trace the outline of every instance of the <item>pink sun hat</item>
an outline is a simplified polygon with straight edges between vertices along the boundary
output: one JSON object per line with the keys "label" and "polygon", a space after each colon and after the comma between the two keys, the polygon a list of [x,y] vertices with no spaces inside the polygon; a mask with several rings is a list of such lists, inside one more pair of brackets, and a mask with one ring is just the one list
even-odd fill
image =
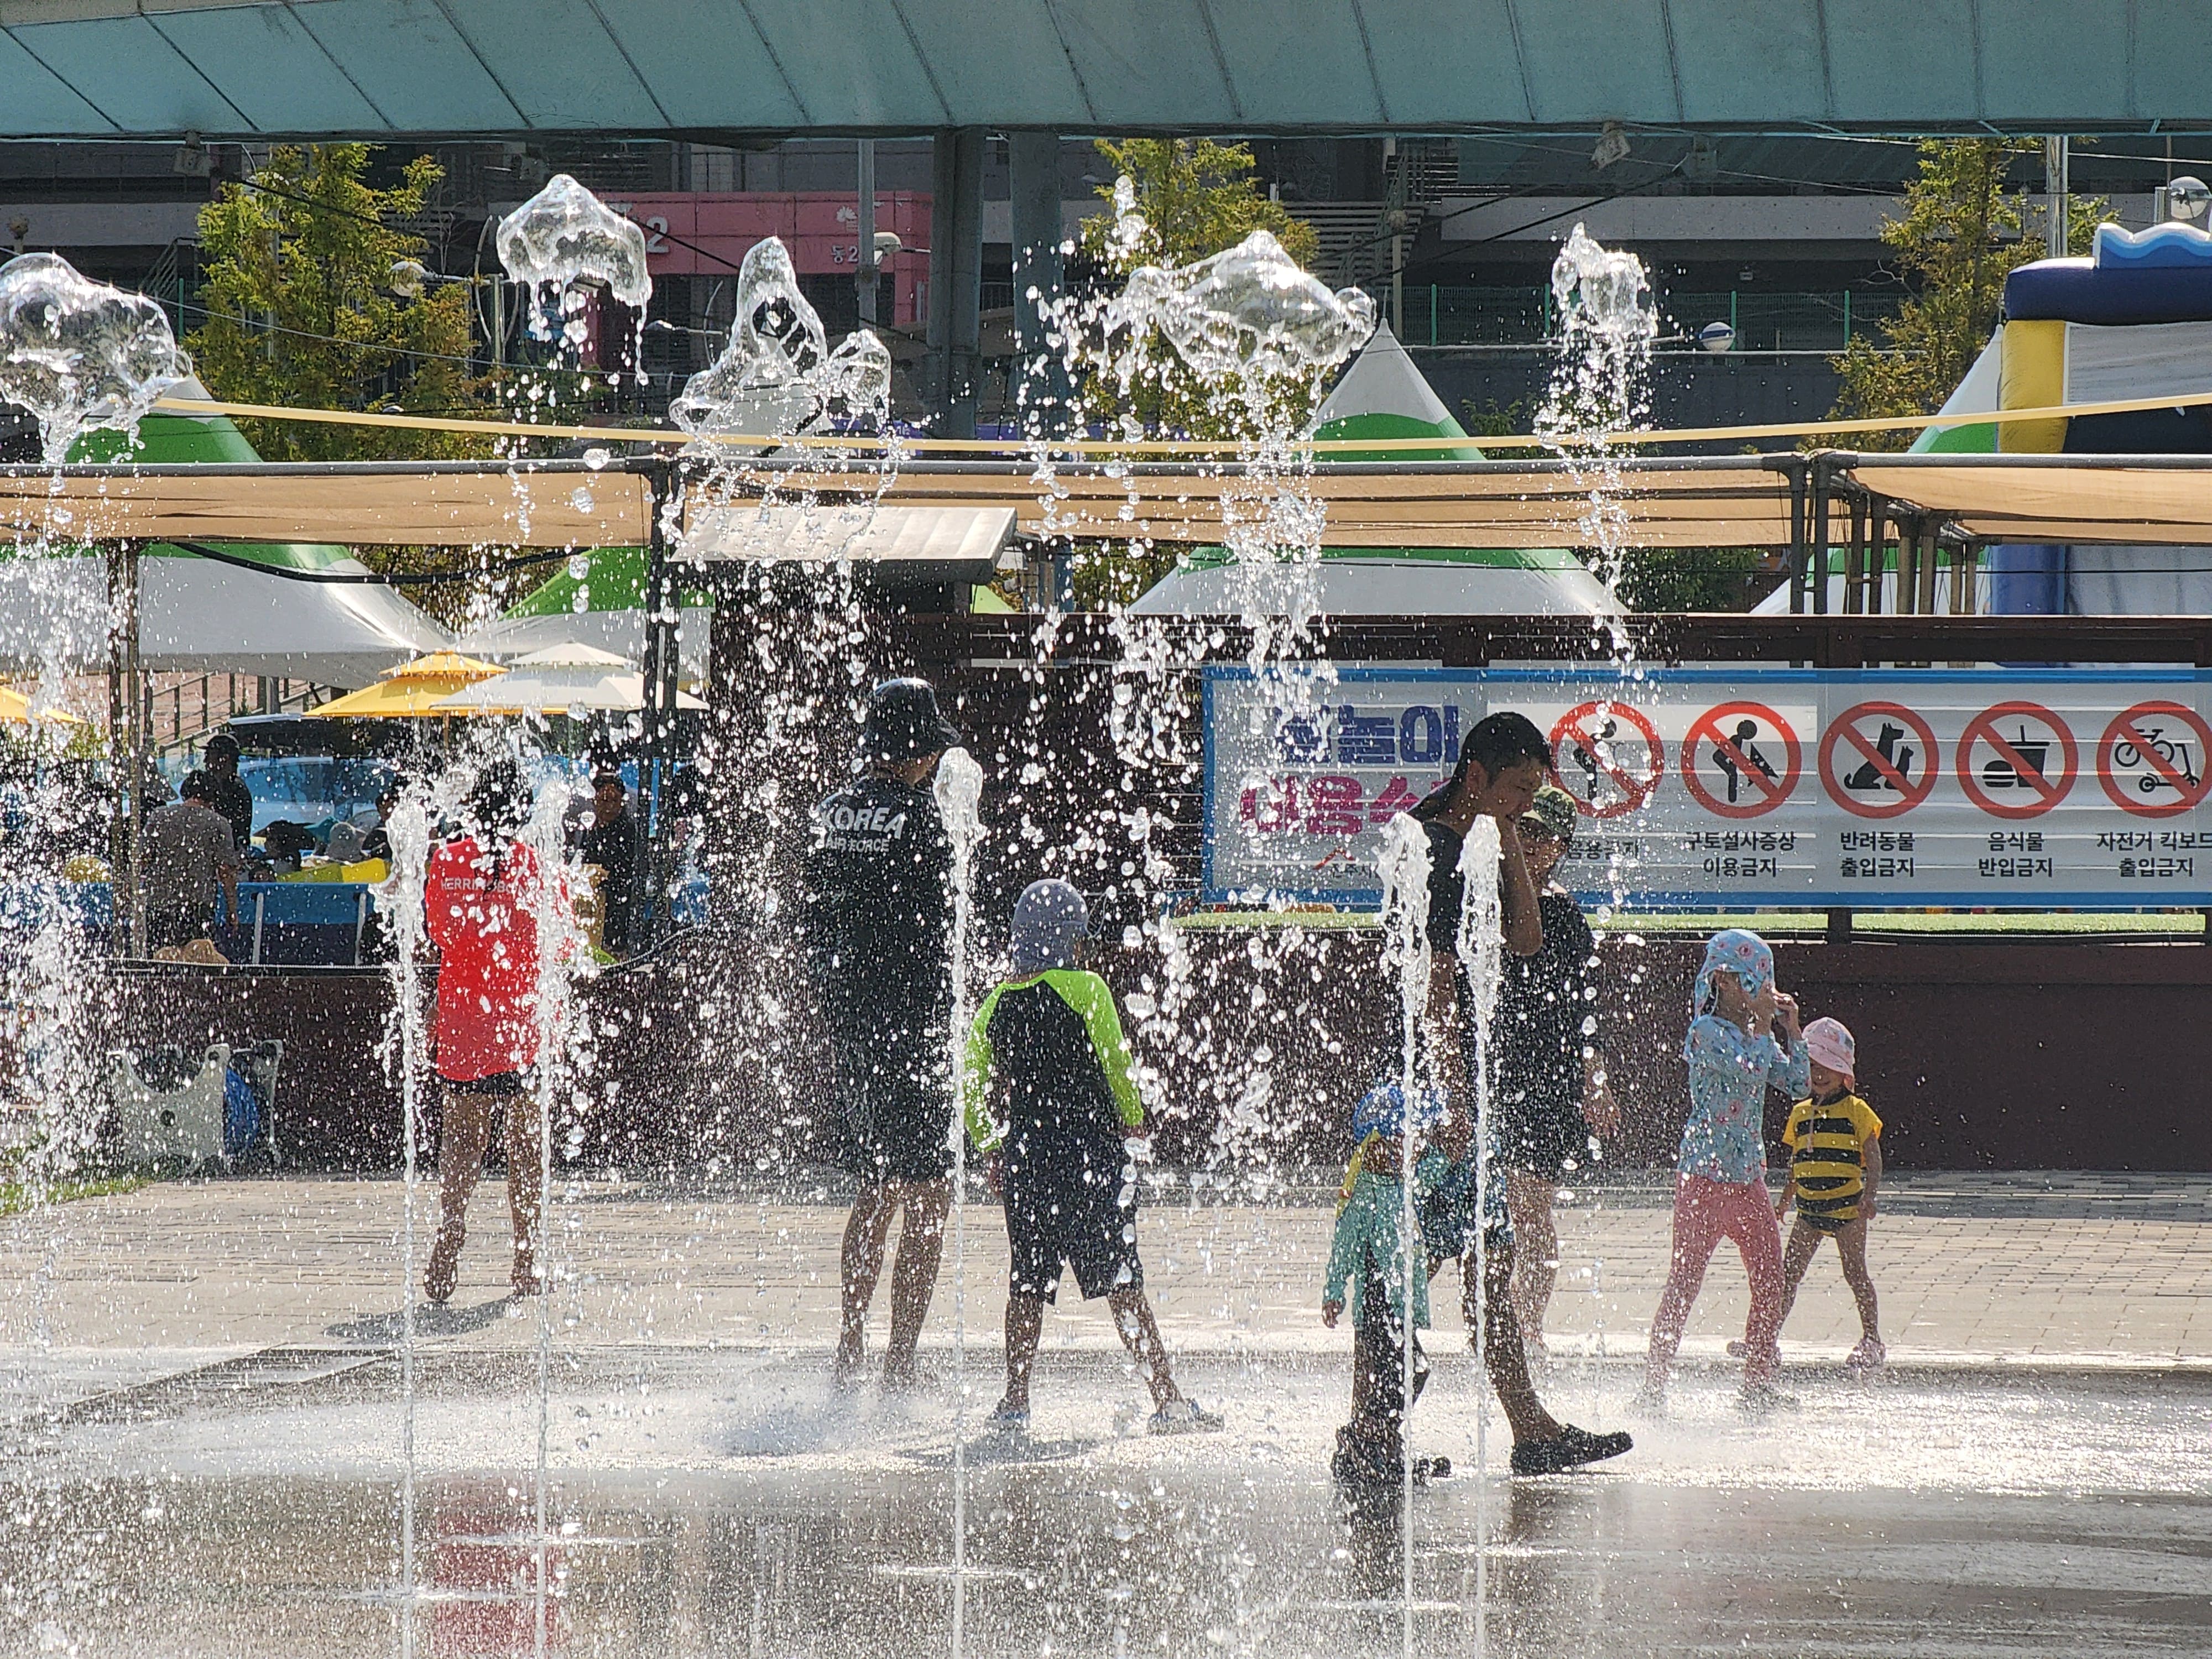
{"label": "pink sun hat", "polygon": [[1824,1017],[1810,1023],[1803,1028],[1803,1035],[1810,1059],[1855,1082],[1855,1041],[1850,1030],[1835,1018]]}

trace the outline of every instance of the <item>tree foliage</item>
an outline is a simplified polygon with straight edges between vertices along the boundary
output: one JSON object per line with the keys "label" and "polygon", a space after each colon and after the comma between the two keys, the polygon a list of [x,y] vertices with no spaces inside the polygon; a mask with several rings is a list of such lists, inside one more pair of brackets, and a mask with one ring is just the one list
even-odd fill
{"label": "tree foliage", "polygon": [[[1139,265],[1185,265],[1234,246],[1256,230],[1268,230],[1301,266],[1310,266],[1319,252],[1316,231],[1261,192],[1254,173],[1256,164],[1249,147],[1206,139],[1097,140],[1095,148],[1116,176],[1130,179],[1146,232],[1126,243],[1116,237],[1114,211],[1084,220],[1079,246],[1117,289]],[[1260,424],[1299,420],[1316,406],[1316,387],[1306,385],[1268,386],[1261,409],[1252,409],[1191,373],[1168,342],[1156,336],[1139,343],[1145,362],[1125,397],[1119,380],[1097,365],[1079,364],[1078,403],[1090,417],[1123,424],[1132,416],[1148,432],[1203,438],[1238,438],[1253,436]],[[1115,186],[1099,185],[1097,194],[1111,204]]]}
{"label": "tree foliage", "polygon": [[[1857,338],[1833,362],[1843,379],[1834,415],[1849,418],[1931,413],[1939,409],[1983,350],[1997,320],[2006,276],[2016,266],[2045,256],[2041,236],[2030,234],[2023,208],[2029,197],[2005,190],[2008,173],[2023,157],[2040,154],[2034,141],[1968,138],[1924,140],[1919,146],[1919,175],[1906,189],[1899,215],[1885,223],[1881,233],[1896,270],[1913,289],[1893,317],[1881,323],[1880,344]],[[2106,205],[2100,199],[2069,198],[2069,249],[2084,252]],[[1905,447],[1917,434],[1905,431],[1863,434],[1853,441],[1861,448]]]}
{"label": "tree foliage", "polygon": [[1635,550],[1627,555],[1617,584],[1619,597],[1629,608],[1638,612],[1742,611],[1757,600],[1772,583],[1760,580],[1759,550],[1745,547]]}
{"label": "tree foliage", "polygon": [[[410,161],[397,185],[382,189],[364,179],[374,150],[363,143],[276,148],[248,183],[228,185],[199,216],[207,279],[201,301],[208,317],[186,342],[210,392],[225,401],[349,410],[393,407],[406,412],[463,414],[481,405],[486,386],[471,371],[471,287],[462,283],[429,283],[417,299],[393,294],[395,263],[424,258],[428,244],[396,225],[420,214],[443,173],[428,155]],[[445,459],[487,452],[482,443],[454,434],[314,423],[257,421],[240,422],[265,459]]]}

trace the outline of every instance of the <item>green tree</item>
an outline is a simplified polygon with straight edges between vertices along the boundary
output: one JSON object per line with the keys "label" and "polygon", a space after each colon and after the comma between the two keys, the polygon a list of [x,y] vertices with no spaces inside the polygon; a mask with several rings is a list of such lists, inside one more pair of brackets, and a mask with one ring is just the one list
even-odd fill
{"label": "green tree", "polygon": [[1636,612],[1698,611],[1742,611],[1763,595],[1772,582],[1760,580],[1759,550],[1747,547],[1636,550],[1627,554],[1616,586],[1621,601]]}
{"label": "green tree", "polygon": [[[382,189],[364,179],[374,150],[363,143],[276,148],[249,183],[228,185],[200,214],[200,234],[208,274],[201,301],[208,318],[186,341],[209,391],[222,400],[346,410],[392,407],[408,412],[459,414],[483,405],[486,384],[471,372],[471,287],[432,283],[414,300],[394,294],[394,264],[425,258],[426,241],[395,226],[421,213],[443,172],[428,155],[410,161],[397,185]],[[258,421],[240,422],[265,459],[447,459],[489,452],[487,444],[456,434],[316,423]]]}
{"label": "green tree", "polygon": [[[1207,139],[1096,140],[1096,149],[1116,176],[1130,179],[1146,232],[1126,244],[1115,237],[1116,218],[1112,211],[1088,218],[1082,224],[1080,247],[1117,288],[1140,265],[1182,265],[1226,250],[1261,228],[1272,233],[1294,260],[1306,267],[1318,254],[1315,228],[1262,193],[1253,174],[1256,165],[1249,147]],[[1317,387],[1305,384],[1270,386],[1257,410],[1194,375],[1167,342],[1156,337],[1144,343],[1146,362],[1125,396],[1118,379],[1079,363],[1078,400],[1093,417],[1114,421],[1132,413],[1147,430],[1206,439],[1253,436],[1262,422],[1297,422],[1316,406]],[[1112,204],[1115,186],[1103,184],[1097,193]]]}
{"label": "green tree", "polygon": [[[1881,232],[1896,269],[1913,289],[1893,317],[1881,323],[1880,344],[1857,338],[1833,362],[1843,380],[1833,414],[1845,419],[1932,413],[1941,407],[1986,344],[1997,319],[2006,276],[2014,267],[2045,256],[2041,237],[2027,234],[2023,194],[2005,190],[2008,174],[2021,160],[2041,151],[2033,141],[1971,138],[1923,140],[1919,146],[1918,176],[1906,189],[1900,212]],[[2106,208],[2102,199],[2069,198],[2069,251],[2084,252]],[[1863,448],[1904,448],[1917,435],[1909,430],[1861,434],[1854,444]]]}

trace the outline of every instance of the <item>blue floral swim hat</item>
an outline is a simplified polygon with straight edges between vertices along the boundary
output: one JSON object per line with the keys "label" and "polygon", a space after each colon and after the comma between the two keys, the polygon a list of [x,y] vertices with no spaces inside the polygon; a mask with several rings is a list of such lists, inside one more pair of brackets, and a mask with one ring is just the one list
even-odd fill
{"label": "blue floral swim hat", "polygon": [[[1395,1080],[1378,1084],[1364,1096],[1355,1108],[1352,1119],[1353,1139],[1363,1141],[1372,1133],[1393,1137],[1404,1132],[1407,1116],[1401,1085]],[[1446,1102],[1436,1090],[1417,1090],[1413,1126],[1418,1131],[1430,1129],[1443,1120]]]}
{"label": "blue floral swim hat", "polygon": [[1747,929],[1733,928],[1717,933],[1710,940],[1694,987],[1692,1013],[1693,1018],[1711,1012],[1714,974],[1727,970],[1738,975],[1747,994],[1755,997],[1774,984],[1773,951],[1759,935]]}

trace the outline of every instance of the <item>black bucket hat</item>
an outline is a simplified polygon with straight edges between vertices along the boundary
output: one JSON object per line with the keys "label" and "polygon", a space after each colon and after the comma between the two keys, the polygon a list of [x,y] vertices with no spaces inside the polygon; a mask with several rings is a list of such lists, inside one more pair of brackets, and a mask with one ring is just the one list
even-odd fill
{"label": "black bucket hat", "polygon": [[962,734],[941,713],[933,684],[920,678],[901,678],[879,683],[870,693],[860,742],[863,761],[872,763],[908,762],[961,744]]}

